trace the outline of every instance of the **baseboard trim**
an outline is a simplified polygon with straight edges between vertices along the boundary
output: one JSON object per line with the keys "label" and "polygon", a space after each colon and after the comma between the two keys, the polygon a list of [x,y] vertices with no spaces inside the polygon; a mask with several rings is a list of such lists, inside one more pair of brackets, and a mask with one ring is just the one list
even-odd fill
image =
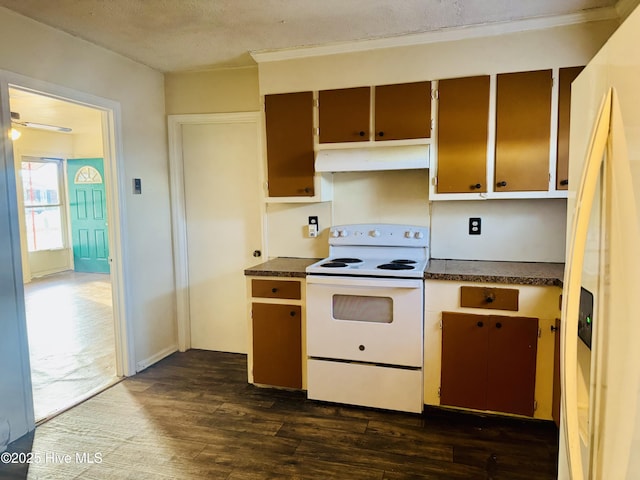
{"label": "baseboard trim", "polygon": [[150,366],[165,358],[170,355],[178,351],[178,345],[172,345],[151,356],[136,363],[136,374],[144,370]]}

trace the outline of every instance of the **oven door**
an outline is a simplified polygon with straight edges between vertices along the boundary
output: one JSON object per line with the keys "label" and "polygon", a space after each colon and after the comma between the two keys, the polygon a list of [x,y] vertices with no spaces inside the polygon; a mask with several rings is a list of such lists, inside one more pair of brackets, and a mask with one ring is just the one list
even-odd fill
{"label": "oven door", "polygon": [[424,284],[421,279],[402,279],[324,276],[307,276],[307,353],[310,357],[412,367],[421,367],[423,363],[423,336]]}

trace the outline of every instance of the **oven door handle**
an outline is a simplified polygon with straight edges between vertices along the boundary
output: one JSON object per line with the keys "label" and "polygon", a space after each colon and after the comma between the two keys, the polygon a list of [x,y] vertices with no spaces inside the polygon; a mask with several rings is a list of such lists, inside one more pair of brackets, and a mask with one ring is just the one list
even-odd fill
{"label": "oven door handle", "polygon": [[421,279],[403,279],[395,278],[391,279],[385,278],[367,278],[351,276],[321,276],[307,275],[306,280],[307,284],[335,285],[336,286],[363,287],[401,288],[414,289],[422,288],[424,281]]}

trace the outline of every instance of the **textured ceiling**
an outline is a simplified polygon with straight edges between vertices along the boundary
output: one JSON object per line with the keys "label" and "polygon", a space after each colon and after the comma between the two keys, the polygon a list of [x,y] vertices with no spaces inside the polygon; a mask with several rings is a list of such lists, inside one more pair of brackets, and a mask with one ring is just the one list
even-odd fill
{"label": "textured ceiling", "polygon": [[432,31],[447,28],[567,14],[615,6],[617,0],[0,0],[0,5],[38,21],[114,51],[163,72],[167,72],[252,65],[251,51],[269,50],[380,38]]}

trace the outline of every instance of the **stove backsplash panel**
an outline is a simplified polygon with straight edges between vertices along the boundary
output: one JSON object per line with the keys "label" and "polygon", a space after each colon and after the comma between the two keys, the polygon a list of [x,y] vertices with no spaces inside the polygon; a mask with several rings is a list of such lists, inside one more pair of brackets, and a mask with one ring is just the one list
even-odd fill
{"label": "stove backsplash panel", "polygon": [[[520,200],[505,200],[433,202],[431,215],[431,257],[447,259],[537,262],[564,262],[565,255],[566,207],[566,199],[542,199]],[[469,235],[469,220],[473,216],[481,219],[482,228],[480,235]]]}

